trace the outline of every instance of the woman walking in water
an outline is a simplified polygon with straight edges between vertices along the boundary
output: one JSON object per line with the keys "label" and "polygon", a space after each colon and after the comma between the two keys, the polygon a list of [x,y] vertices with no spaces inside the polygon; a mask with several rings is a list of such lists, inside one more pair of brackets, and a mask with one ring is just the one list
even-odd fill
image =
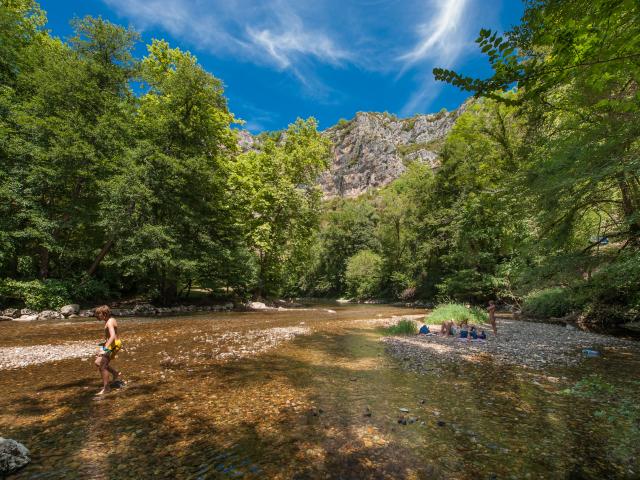
{"label": "woman walking in water", "polygon": [[101,346],[101,350],[96,358],[95,363],[101,375],[103,386],[102,390],[96,396],[101,396],[110,391],[109,380],[109,375],[113,375],[113,382],[118,379],[120,373],[109,364],[115,357],[118,352],[122,347],[122,343],[118,336],[118,328],[117,321],[111,315],[111,311],[107,304],[96,308],[94,314],[96,318],[104,322],[104,334],[106,341]]}

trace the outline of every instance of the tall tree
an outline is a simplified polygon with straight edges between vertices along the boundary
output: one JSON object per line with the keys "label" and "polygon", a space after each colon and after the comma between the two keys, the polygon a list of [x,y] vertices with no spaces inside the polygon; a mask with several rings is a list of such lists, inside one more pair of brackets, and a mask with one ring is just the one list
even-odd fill
{"label": "tall tree", "polygon": [[[600,0],[589,2],[550,0],[528,1],[522,23],[504,36],[483,29],[477,41],[494,68],[494,76],[485,80],[470,78],[448,70],[434,69],[435,76],[476,94],[501,98],[494,93],[516,83],[520,92],[517,98],[508,100],[517,104],[529,122],[528,184],[539,204],[547,230],[563,243],[591,217],[603,218],[590,228],[593,236],[606,236],[637,244],[640,240],[640,163],[639,159],[640,111],[638,88],[640,77],[640,5],[634,0]],[[599,242],[593,242],[585,248],[596,247]]]}
{"label": "tall tree", "polygon": [[311,118],[305,121],[299,119],[284,132],[265,139],[260,151],[252,151],[242,154],[236,166],[234,180],[236,184],[234,191],[244,210],[248,232],[248,242],[256,253],[258,260],[258,283],[256,294],[260,296],[282,293],[287,285],[287,270],[296,268],[298,255],[303,254],[309,247],[313,232],[318,227],[321,193],[316,183],[318,176],[327,166],[329,151],[328,141],[319,135],[315,119]]}

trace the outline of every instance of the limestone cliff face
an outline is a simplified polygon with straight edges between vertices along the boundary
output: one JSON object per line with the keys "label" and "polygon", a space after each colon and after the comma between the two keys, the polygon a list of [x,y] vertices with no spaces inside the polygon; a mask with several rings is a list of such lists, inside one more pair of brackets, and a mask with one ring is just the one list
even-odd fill
{"label": "limestone cliff face", "polygon": [[405,119],[399,119],[388,114],[360,112],[350,121],[341,123],[323,132],[333,141],[331,168],[320,178],[320,183],[325,193],[325,198],[340,196],[347,197],[355,197],[369,189],[384,186],[400,176],[406,169],[408,163],[414,161],[424,162],[432,167],[438,167],[437,152],[454,123],[463,110],[464,106],[454,111],[427,115],[419,115]]}
{"label": "limestone cliff face", "polygon": [[[417,115],[410,118],[400,119],[386,113],[360,112],[350,121],[343,121],[323,132],[332,142],[332,155],[330,167],[318,180],[326,198],[341,197],[355,197],[370,189],[384,186],[396,179],[404,172],[410,162],[419,161],[427,164],[433,168],[438,166],[438,151],[459,115],[465,110],[466,104],[456,110],[426,115]],[[239,131],[239,146],[243,151],[260,149],[260,141],[248,132]]]}

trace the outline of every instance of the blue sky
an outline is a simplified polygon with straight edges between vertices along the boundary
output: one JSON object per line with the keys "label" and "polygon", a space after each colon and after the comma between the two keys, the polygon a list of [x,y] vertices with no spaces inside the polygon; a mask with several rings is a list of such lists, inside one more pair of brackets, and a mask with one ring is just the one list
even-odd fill
{"label": "blue sky", "polygon": [[[193,52],[204,67],[224,82],[230,107],[236,116],[246,121],[245,127],[255,132],[284,128],[298,117],[315,116],[324,130],[342,118],[351,119],[357,111],[386,111],[402,116],[456,108],[467,97],[466,93],[434,81],[431,71],[435,66],[446,67],[477,76],[488,76],[488,66],[474,42],[481,27],[502,31],[517,23],[524,8],[519,0],[68,0],[40,0],[41,5],[48,12],[49,27],[53,34],[65,38],[71,34],[69,19],[86,15],[101,16],[119,24],[132,26],[141,32],[145,44],[153,38],[163,38],[172,45]],[[141,57],[145,51],[142,44],[138,53]]]}

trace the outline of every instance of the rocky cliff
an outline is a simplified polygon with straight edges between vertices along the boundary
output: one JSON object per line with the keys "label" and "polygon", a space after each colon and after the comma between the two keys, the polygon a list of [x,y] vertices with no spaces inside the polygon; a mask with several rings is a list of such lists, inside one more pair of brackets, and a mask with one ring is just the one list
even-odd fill
{"label": "rocky cliff", "polygon": [[442,144],[445,137],[464,108],[464,106],[454,111],[427,115],[418,115],[404,120],[385,113],[359,112],[351,121],[342,121],[337,125],[328,129],[324,132],[333,142],[332,163],[329,170],[319,180],[327,198],[339,196],[354,197],[371,188],[384,186],[400,176],[406,169],[407,163],[418,160],[436,168],[438,161],[437,151]]}
{"label": "rocky cliff", "polygon": [[[413,161],[423,162],[434,168],[438,166],[438,151],[459,115],[464,111],[466,104],[451,112],[444,111],[434,114],[422,115],[401,119],[387,113],[358,112],[352,120],[342,121],[322,133],[332,140],[332,161],[330,167],[318,180],[327,198],[338,197],[355,197],[369,189],[384,186],[397,178],[405,171],[408,164]],[[239,145],[243,151],[259,148],[259,140],[248,132],[242,130],[239,134]]]}

